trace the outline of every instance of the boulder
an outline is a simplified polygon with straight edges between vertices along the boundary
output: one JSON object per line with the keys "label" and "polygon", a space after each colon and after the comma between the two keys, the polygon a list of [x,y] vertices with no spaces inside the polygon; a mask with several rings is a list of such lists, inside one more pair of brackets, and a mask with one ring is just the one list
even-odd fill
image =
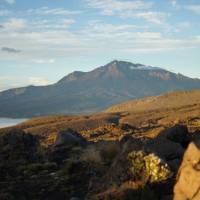
{"label": "boulder", "polygon": [[166,161],[169,165],[171,169],[175,172],[177,171],[179,167],[186,148],[191,140],[191,137],[186,126],[180,125],[175,125],[175,126],[161,132],[158,136],[151,140],[147,141],[146,145],[145,146],[146,151],[153,152]]}
{"label": "boulder", "polygon": [[12,128],[7,130],[0,134],[0,159],[3,163],[4,160],[9,161],[16,162],[22,162],[35,159],[34,158],[34,154],[36,153],[39,142],[37,137],[28,133],[25,133],[23,130],[19,129]]}
{"label": "boulder", "polygon": [[179,143],[176,143],[164,138],[157,138],[147,141],[146,145],[145,146],[145,150],[148,152],[153,152],[163,159],[167,161],[168,161],[176,159],[181,159],[183,155],[185,150],[184,149]]}
{"label": "boulder", "polygon": [[200,139],[199,141],[193,142],[189,145],[184,155],[184,157],[180,168],[177,176],[177,180],[176,184],[174,188],[174,200],[199,200],[200,198]]}
{"label": "boulder", "polygon": [[[121,144],[121,151],[115,159],[109,170],[105,174],[105,176],[99,179],[95,180],[92,184],[91,191],[89,195],[92,199],[96,199],[93,197],[98,197],[100,199],[132,199],[131,196],[135,199],[141,199],[140,197],[144,194],[147,188],[150,188],[147,196],[152,199],[156,200],[158,198],[151,198],[149,194],[153,195],[155,190],[160,184],[164,188],[166,181],[171,178],[173,174],[170,170],[166,162],[159,157],[155,154],[144,150],[144,146],[149,139],[143,138],[125,137],[123,142]],[[159,191],[160,196],[161,195],[162,191]],[[146,195],[143,199],[147,199]],[[151,187],[152,184],[154,188]],[[130,193],[126,192],[129,191]]]}
{"label": "boulder", "polygon": [[82,145],[86,143],[86,141],[80,134],[75,131],[71,129],[68,129],[64,131],[58,133],[56,140],[54,144],[54,147],[65,146],[67,146]]}
{"label": "boulder", "polygon": [[71,157],[73,157],[73,154],[79,154],[76,152],[74,152],[74,149],[76,149],[76,147],[81,148],[88,144],[87,143],[86,139],[81,136],[80,134],[75,131],[71,129],[67,129],[67,130],[59,132],[57,136],[56,140],[54,144],[49,150],[47,153],[48,160],[51,162],[55,162],[58,164],[64,163],[65,161]]}
{"label": "boulder", "polygon": [[191,140],[191,137],[188,131],[188,130],[187,126],[181,125],[177,124],[179,125],[176,125],[168,129],[161,132],[157,137],[159,139],[164,138],[173,142],[178,143],[182,146],[182,147],[187,148],[187,147]]}

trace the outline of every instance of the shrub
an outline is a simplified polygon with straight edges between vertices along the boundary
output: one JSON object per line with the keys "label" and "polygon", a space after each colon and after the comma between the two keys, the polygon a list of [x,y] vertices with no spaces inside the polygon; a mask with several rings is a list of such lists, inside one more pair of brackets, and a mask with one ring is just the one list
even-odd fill
{"label": "shrub", "polygon": [[101,164],[102,162],[102,158],[99,150],[98,150],[94,147],[88,147],[82,154],[80,160],[83,161],[84,161],[90,164]]}
{"label": "shrub", "polygon": [[100,152],[101,150],[101,154],[102,158],[106,164],[110,165],[115,157],[117,156],[120,150],[120,147],[118,143],[114,142],[111,142],[107,143],[108,144],[102,146]]}
{"label": "shrub", "polygon": [[152,183],[161,182],[167,180],[172,175],[170,170],[169,169],[167,164],[165,163],[158,157],[154,154],[153,153],[151,154],[146,155],[143,151],[133,151],[128,154],[128,160],[129,160],[131,167],[130,165],[129,171],[133,178],[137,180],[139,180],[144,179],[141,181],[145,181],[144,183],[148,182]]}

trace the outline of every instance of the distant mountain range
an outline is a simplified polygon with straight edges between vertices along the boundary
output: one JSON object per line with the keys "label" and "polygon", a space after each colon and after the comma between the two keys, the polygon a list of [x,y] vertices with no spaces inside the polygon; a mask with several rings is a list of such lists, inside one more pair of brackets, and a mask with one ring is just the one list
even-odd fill
{"label": "distant mountain range", "polygon": [[7,90],[0,93],[0,117],[30,117],[43,115],[64,114],[76,114],[89,113],[101,111],[114,104],[120,103],[127,100],[140,98],[148,96],[152,96],[171,91],[196,89],[200,88],[200,79],[193,79],[180,74],[173,73],[164,69],[155,67],[147,66],[140,64],[135,64],[128,62],[114,60],[104,66],[95,69],[89,72],[76,71],[66,76],[54,84],[46,86],[31,86]]}

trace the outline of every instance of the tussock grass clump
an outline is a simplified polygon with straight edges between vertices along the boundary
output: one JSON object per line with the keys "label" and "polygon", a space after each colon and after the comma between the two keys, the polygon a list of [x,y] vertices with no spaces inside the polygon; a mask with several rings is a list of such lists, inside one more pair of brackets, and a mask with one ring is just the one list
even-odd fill
{"label": "tussock grass clump", "polygon": [[96,149],[96,148],[92,146],[93,147],[88,147],[88,148],[84,150],[80,158],[80,160],[88,163],[92,165],[93,164],[100,164],[102,163],[102,159],[100,151]]}
{"label": "tussock grass clump", "polygon": [[111,142],[107,143],[108,144],[102,146],[101,149],[101,155],[106,165],[107,163],[108,165],[111,164],[114,159],[118,154],[120,151],[120,147],[119,143],[114,142]]}

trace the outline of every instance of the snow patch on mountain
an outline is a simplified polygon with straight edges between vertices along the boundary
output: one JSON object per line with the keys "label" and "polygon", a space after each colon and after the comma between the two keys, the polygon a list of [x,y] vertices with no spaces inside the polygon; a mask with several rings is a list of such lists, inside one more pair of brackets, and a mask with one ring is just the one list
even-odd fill
{"label": "snow patch on mountain", "polygon": [[161,70],[161,68],[157,67],[148,66],[144,65],[140,65],[140,66],[135,67],[137,66],[130,66],[130,69],[133,70]]}

